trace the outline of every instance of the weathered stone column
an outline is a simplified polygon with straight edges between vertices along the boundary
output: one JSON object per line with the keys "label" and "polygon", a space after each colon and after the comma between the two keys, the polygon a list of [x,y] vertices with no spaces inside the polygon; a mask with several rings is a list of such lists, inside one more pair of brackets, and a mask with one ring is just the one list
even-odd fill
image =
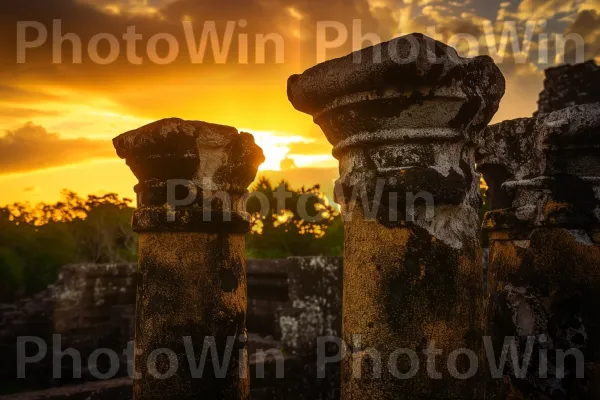
{"label": "weathered stone column", "polygon": [[[235,128],[202,122],[165,119],[123,134],[113,140],[118,155],[125,159],[140,182],[136,187],[138,206],[133,218],[134,230],[139,233],[139,260],[140,278],[137,295],[135,347],[140,350],[135,359],[135,369],[139,376],[134,382],[134,400],[160,399],[249,399],[249,379],[247,367],[245,326],[247,303],[244,234],[249,228],[248,218],[241,208],[241,200],[264,158],[262,151],[254,142],[252,135],[238,132]],[[222,373],[213,369],[211,351],[207,352],[202,375],[192,372],[200,363],[203,346],[210,344],[212,338],[215,342],[220,363],[231,357]]]}
{"label": "weathered stone column", "polygon": [[481,137],[477,158],[479,166],[490,186],[492,209],[485,217],[484,228],[488,230],[490,239],[490,262],[488,272],[488,288],[490,304],[487,330],[491,337],[497,364],[503,345],[508,351],[513,336],[519,365],[528,359],[522,376],[515,368],[509,350],[506,369],[493,375],[489,387],[489,398],[505,399],[509,395],[527,399],[600,399],[600,225],[600,102],[567,108],[534,118],[517,119],[490,126]]}
{"label": "weathered stone column", "polygon": [[[481,354],[483,292],[478,211],[481,203],[477,175],[474,171],[474,147],[472,137],[486,126],[496,111],[504,90],[504,78],[489,57],[463,59],[450,47],[419,34],[411,34],[314,67],[288,80],[288,96],[295,108],[311,115],[334,146],[333,153],[340,163],[340,177],[337,183],[336,201],[342,203],[345,220],[345,246],[343,312],[343,338],[354,353],[342,362],[342,393],[344,399],[473,399],[482,397],[482,378],[477,372],[469,380],[452,377],[478,369],[475,363]],[[381,352],[381,380],[372,371],[378,367],[369,347]],[[475,361],[454,352],[462,348],[473,350]],[[410,207],[412,194],[419,197],[412,222]],[[400,349],[409,349],[420,362],[418,366]],[[436,355],[433,346],[442,351]]]}

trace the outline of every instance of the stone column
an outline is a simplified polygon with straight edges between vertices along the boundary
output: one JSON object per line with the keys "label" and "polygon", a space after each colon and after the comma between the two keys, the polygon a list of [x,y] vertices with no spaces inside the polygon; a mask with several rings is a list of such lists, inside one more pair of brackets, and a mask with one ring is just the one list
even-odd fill
{"label": "stone column", "polygon": [[538,101],[538,111],[533,115],[548,113],[562,109],[571,106],[582,104],[595,103],[600,102],[600,68],[593,59],[583,63],[571,65],[567,64],[547,69],[545,72],[544,89],[540,94]]}
{"label": "stone column", "polygon": [[[238,132],[235,128],[196,121],[165,119],[123,134],[114,139],[114,146],[139,180],[135,188],[138,198],[138,207],[133,218],[134,230],[139,233],[139,279],[137,295],[135,347],[140,350],[135,359],[135,369],[138,376],[134,382],[134,400],[162,399],[249,399],[249,377],[247,368],[246,331],[247,290],[244,234],[249,230],[249,219],[240,206],[247,187],[254,179],[258,166],[265,160],[262,151],[254,142],[252,135]],[[193,370],[200,364],[203,345],[216,344],[219,364],[230,358],[223,371],[214,370],[211,352],[207,351],[203,374]]]}
{"label": "stone column", "polygon": [[[486,126],[496,111],[504,90],[504,78],[489,57],[461,59],[454,49],[420,34],[412,34],[316,66],[288,80],[288,97],[295,108],[311,115],[334,147],[333,154],[340,162],[340,177],[337,183],[336,201],[342,204],[345,221],[345,241],[343,315],[343,338],[353,353],[342,361],[342,394],[344,399],[473,399],[482,397],[482,381],[478,373],[466,380],[453,377],[466,372],[480,358],[483,296],[478,210],[481,203],[478,177],[474,170],[474,147],[472,137]],[[377,379],[378,362],[370,348],[381,353],[381,379]],[[462,348],[471,349],[474,360],[453,352]],[[413,196],[420,198],[412,210]]]}
{"label": "stone column", "polygon": [[[485,215],[484,226],[490,237],[490,260],[488,272],[489,308],[487,330],[497,364],[503,347],[508,353],[506,370],[493,371],[488,388],[488,399],[505,399],[509,396],[526,399],[600,399],[600,258],[600,103],[567,108],[534,118],[517,119],[490,126],[479,139],[478,165],[490,187],[491,211]],[[522,374],[513,367],[516,361],[520,367],[525,360],[525,367]],[[518,359],[512,360],[511,346]],[[578,379],[577,367],[585,378]]]}

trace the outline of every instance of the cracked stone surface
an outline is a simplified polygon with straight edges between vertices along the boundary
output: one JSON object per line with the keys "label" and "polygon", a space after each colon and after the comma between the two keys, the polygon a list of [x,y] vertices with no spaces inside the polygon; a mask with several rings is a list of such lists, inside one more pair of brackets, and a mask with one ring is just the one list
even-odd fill
{"label": "cracked stone surface", "polygon": [[[378,218],[384,222],[390,222],[389,213],[400,212],[397,219],[403,220],[406,203],[404,193],[430,192],[437,204],[461,205],[451,212],[437,213],[432,221],[421,220],[417,222],[435,236],[458,248],[465,239],[462,230],[469,230],[465,235],[475,236],[479,225],[471,210],[478,208],[480,200],[473,165],[472,137],[487,125],[497,110],[506,85],[503,76],[490,58],[485,56],[468,59],[459,57],[454,49],[421,34],[413,34],[360,51],[361,63],[354,62],[356,53],[315,66],[302,74],[290,77],[288,84],[288,97],[296,109],[311,114],[334,148],[333,155],[340,160],[340,178],[337,183],[336,199],[349,204],[355,190],[364,189],[372,199],[378,191],[377,184],[381,182],[384,201],[379,205]],[[391,204],[386,204],[389,191],[395,191],[403,194]],[[416,54],[412,63],[398,63],[396,53],[405,59],[412,53]],[[463,226],[456,226],[455,221],[465,221]],[[381,62],[372,56],[380,52]]]}
{"label": "cracked stone surface", "polygon": [[[175,117],[157,121],[116,137],[113,141],[119,157],[124,158],[139,182],[135,189],[138,195],[139,207],[134,216],[134,227],[136,231],[151,230],[165,230],[180,231],[220,229],[220,225],[210,224],[202,214],[204,205],[212,210],[214,219],[223,221],[222,212],[230,212],[231,226],[241,232],[248,228],[248,215],[241,210],[241,198],[256,175],[259,166],[265,159],[262,150],[255,144],[253,136],[231,127],[199,121],[186,121]],[[175,194],[175,200],[182,200],[191,195],[192,202],[170,209],[167,196],[169,180]],[[209,204],[201,200],[210,197],[225,192],[232,202],[228,205],[217,199]],[[167,221],[167,212],[173,213],[175,220]]]}
{"label": "cracked stone surface", "polygon": [[[519,364],[531,353],[531,362],[521,375],[513,368],[507,370],[505,379],[491,380],[487,393],[491,399],[504,399],[509,394],[526,399],[594,399],[600,397],[600,386],[597,382],[600,375],[600,347],[594,338],[600,337],[600,325],[596,313],[600,305],[600,152],[600,103],[590,103],[565,108],[549,113],[541,113],[536,117],[507,121],[488,127],[478,139],[477,163],[488,184],[492,210],[485,216],[484,229],[488,230],[490,239],[490,263],[488,269],[489,310],[487,331],[492,337],[495,350],[500,350],[506,337],[514,336]],[[577,351],[585,361],[578,364],[564,355],[568,351]],[[545,377],[538,373],[541,364],[545,364],[548,372]],[[540,354],[547,354],[548,363],[540,361]]]}
{"label": "cracked stone surface", "polygon": [[[345,236],[343,337],[357,355],[370,346],[388,355],[398,348],[410,348],[422,354],[421,350],[433,341],[446,357],[457,348],[481,349],[482,303],[482,276],[478,210],[480,206],[479,179],[474,169],[475,138],[497,111],[505,86],[503,75],[489,57],[460,58],[454,49],[421,34],[411,34],[316,66],[288,79],[288,97],[294,108],[311,115],[334,147],[333,154],[339,161],[340,177],[336,185],[336,201],[341,203],[345,221]],[[407,399],[438,398],[479,398],[482,394],[481,376],[465,380],[453,379],[446,368],[442,379],[432,383],[423,367],[413,379],[399,380],[386,371],[381,379],[375,379],[364,361],[362,379],[353,379],[352,361],[343,360],[342,395],[347,398],[396,399],[399,392]],[[360,346],[353,341],[353,335],[361,335]],[[469,369],[461,364],[459,370]]]}
{"label": "cracked stone surface", "polygon": [[572,65],[564,65],[547,69],[545,73],[544,89],[540,94],[538,102],[538,114],[548,113],[572,106],[600,102],[600,68],[593,59],[584,63]]}
{"label": "cracked stone surface", "polygon": [[317,356],[318,338],[328,336],[341,337],[342,280],[343,260],[338,257],[291,257],[288,272],[289,291],[291,307],[283,310],[279,319],[282,335],[282,344],[285,350],[292,354],[298,354],[304,356]]}
{"label": "cracked stone surface", "polygon": [[[600,219],[600,103],[592,103],[567,108],[535,118],[526,118],[507,121],[488,127],[478,139],[477,162],[491,190],[492,209],[512,209],[511,213],[521,223],[535,226],[552,225],[574,226],[597,225]],[[494,224],[493,218],[510,218],[507,213],[499,212],[489,214],[489,222]],[[495,219],[499,225],[511,222]]]}

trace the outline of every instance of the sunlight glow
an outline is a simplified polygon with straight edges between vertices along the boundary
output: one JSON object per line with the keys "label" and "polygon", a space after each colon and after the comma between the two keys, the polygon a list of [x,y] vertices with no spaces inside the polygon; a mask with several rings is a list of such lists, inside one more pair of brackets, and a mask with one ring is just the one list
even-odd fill
{"label": "sunlight glow", "polygon": [[[24,118],[20,120],[12,118],[10,125],[2,122],[2,129],[14,129],[29,121],[34,119],[36,124],[42,126],[51,132],[59,132],[62,138],[77,138],[84,137],[90,139],[98,139],[107,140],[127,131],[152,122],[148,119],[119,113],[117,104],[105,99],[96,99],[85,102],[78,101],[78,97],[71,97],[66,101],[42,101],[29,103],[28,108],[39,111],[37,116]],[[19,103],[0,102],[1,107],[19,108]]]}
{"label": "sunlight glow", "polygon": [[289,15],[295,19],[297,20],[301,20],[304,19],[304,15],[295,8],[290,6],[286,9]]}
{"label": "sunlight glow", "polygon": [[334,159],[332,155],[328,154],[307,155],[291,154],[287,157],[294,160],[296,167],[301,168],[309,167],[330,168],[337,168],[338,162]]}
{"label": "sunlight glow", "polygon": [[259,170],[264,170],[281,171],[281,163],[290,152],[290,144],[297,143],[310,143],[315,141],[312,139],[296,135],[288,135],[284,133],[272,131],[257,131],[246,129],[239,129],[242,131],[251,133],[254,137],[256,142],[263,150],[266,160],[259,168]]}

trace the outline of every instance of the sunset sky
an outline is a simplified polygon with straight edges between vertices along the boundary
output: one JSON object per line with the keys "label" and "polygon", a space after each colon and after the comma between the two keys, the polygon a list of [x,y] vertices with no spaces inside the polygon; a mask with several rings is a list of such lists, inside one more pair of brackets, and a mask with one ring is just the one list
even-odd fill
{"label": "sunset sky", "polygon": [[[600,0],[218,0],[2,0],[0,7],[0,103],[0,205],[15,202],[57,201],[63,188],[82,194],[113,192],[133,198],[134,177],[124,162],[117,157],[110,141],[114,136],[163,117],[177,117],[225,124],[253,133],[267,156],[261,172],[276,179],[287,177],[295,185],[321,183],[328,191],[337,172],[337,163],[330,155],[331,146],[309,116],[295,111],[286,98],[286,81],[290,74],[299,73],[323,59],[341,56],[353,50],[353,20],[360,20],[362,35],[373,34],[383,40],[414,31],[426,33],[433,27],[443,42],[456,33],[473,35],[481,45],[476,54],[487,54],[489,44],[495,41],[498,47],[503,30],[513,22],[521,44],[529,21],[533,28],[533,38],[524,63],[518,63],[512,51],[499,49],[497,61],[507,80],[507,92],[494,121],[532,115],[543,80],[543,69],[564,61],[554,52],[556,35],[574,33],[582,37],[584,60],[600,56]],[[320,23],[339,28],[329,28],[326,40],[333,41],[345,26],[349,38],[326,52],[318,40]],[[198,49],[203,30],[209,28],[212,20],[219,40],[207,44],[203,59]],[[123,37],[133,25],[139,38],[134,52],[130,52]],[[215,56],[212,44],[226,45],[227,28],[232,31],[229,50]],[[256,54],[261,47],[256,38],[273,38],[265,45],[264,62]],[[108,39],[111,35],[118,40],[118,48],[113,55]],[[40,26],[48,32],[44,43],[34,44],[41,33]],[[176,53],[165,37],[175,39],[179,48]],[[568,50],[565,61],[574,61],[575,52]],[[33,47],[25,50],[18,40],[27,41]],[[25,37],[18,34],[28,20]],[[61,32],[57,32],[53,19],[60,21]],[[456,42],[466,56],[465,42]],[[540,56],[549,48],[547,62]],[[59,36],[69,34],[66,40],[61,45]],[[184,26],[191,30],[194,44]]]}

